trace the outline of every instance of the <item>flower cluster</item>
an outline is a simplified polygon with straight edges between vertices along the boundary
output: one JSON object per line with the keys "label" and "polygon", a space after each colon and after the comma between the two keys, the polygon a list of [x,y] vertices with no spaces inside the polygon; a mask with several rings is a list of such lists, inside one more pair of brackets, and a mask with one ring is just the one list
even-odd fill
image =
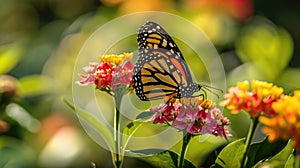
{"label": "flower cluster", "polygon": [[293,141],[293,146],[296,150],[298,155],[300,155],[300,90],[294,92],[294,96],[284,96],[278,101],[272,104],[272,108],[275,112],[276,114],[274,117],[270,118],[263,116],[259,118],[259,121],[265,125],[264,129],[263,127],[263,132],[268,135],[269,135],[268,139],[272,142],[278,140],[278,139],[287,140],[291,138],[295,141]]}
{"label": "flower cluster", "polygon": [[130,61],[132,57],[132,53],[123,53],[125,54],[117,55],[105,55],[100,57],[101,64],[97,63],[91,63],[87,66],[83,68],[86,74],[80,74],[82,80],[77,83],[80,85],[87,85],[91,83],[95,84],[97,89],[109,91],[109,90],[113,90],[115,89],[117,85],[122,84],[128,85],[128,84],[132,85],[132,76],[133,72],[132,71],[134,66],[132,62],[130,62]]}
{"label": "flower cluster", "polygon": [[254,117],[258,116],[262,113],[267,116],[271,116],[275,114],[274,110],[272,108],[272,103],[277,101],[283,94],[283,88],[279,87],[276,86],[271,83],[261,81],[253,80],[252,83],[252,91],[249,91],[249,82],[247,81],[242,82],[238,82],[237,86],[228,89],[228,93],[225,94],[225,99],[222,103],[222,105],[226,106],[233,114],[235,114],[242,110],[246,111],[247,112],[252,116]]}
{"label": "flower cluster", "polygon": [[172,125],[172,126],[185,131],[193,135],[206,134],[206,133],[215,135],[216,136],[221,136],[226,137],[231,135],[224,126],[230,125],[230,121],[225,117],[224,117],[222,113],[219,109],[215,107],[215,103],[208,100],[204,100],[197,98],[182,98],[179,104],[178,102],[171,103],[165,103],[161,104],[157,107],[149,109],[154,114],[151,119],[155,123],[166,123]]}

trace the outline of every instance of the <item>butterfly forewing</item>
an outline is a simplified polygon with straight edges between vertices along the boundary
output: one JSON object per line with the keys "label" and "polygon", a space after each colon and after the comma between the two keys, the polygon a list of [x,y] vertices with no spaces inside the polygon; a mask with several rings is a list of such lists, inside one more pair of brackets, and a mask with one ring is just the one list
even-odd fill
{"label": "butterfly forewing", "polygon": [[165,51],[179,56],[180,58],[184,60],[184,58],[182,55],[182,54],[177,46],[173,40],[168,34],[161,26],[156,23],[148,21],[144,25],[140,27],[138,35],[138,41],[139,49],[148,48],[152,48],[156,49],[159,48],[163,48],[167,50]]}
{"label": "butterfly forewing", "polygon": [[133,75],[134,86],[136,93],[141,100],[152,100],[164,98],[166,96],[173,96],[177,98],[184,96],[191,96],[194,92],[199,91],[200,87],[198,84],[192,82],[191,74],[187,65],[179,49],[173,40],[161,26],[153,22],[147,22],[142,26],[140,27],[137,40],[139,47],[139,57],[136,63],[134,70],[134,77]]}

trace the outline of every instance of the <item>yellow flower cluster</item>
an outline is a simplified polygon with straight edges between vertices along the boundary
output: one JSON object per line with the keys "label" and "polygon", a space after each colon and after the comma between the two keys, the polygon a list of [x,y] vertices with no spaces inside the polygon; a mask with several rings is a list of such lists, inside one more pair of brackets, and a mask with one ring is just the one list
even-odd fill
{"label": "yellow flower cluster", "polygon": [[236,87],[229,88],[227,93],[224,95],[225,99],[221,104],[227,107],[231,112],[235,114],[242,110],[246,111],[247,112],[252,116],[257,116],[261,114],[262,113],[265,115],[273,115],[274,113],[270,105],[278,99],[283,95],[283,88],[279,87],[276,86],[271,83],[255,80],[253,80],[251,86],[251,90],[249,90],[249,83],[248,81],[238,82]]}
{"label": "yellow flower cluster", "polygon": [[279,101],[272,103],[272,107],[276,114],[275,116],[271,118],[265,117],[260,117],[258,120],[266,126],[263,128],[263,132],[268,135],[269,135],[268,139],[272,142],[280,139],[285,140],[287,140],[291,138],[294,140],[293,146],[297,151],[299,156],[300,154],[300,90],[294,92],[294,96],[283,96]]}
{"label": "yellow flower cluster", "polygon": [[273,99],[279,98],[282,94],[283,92],[283,88],[279,87],[276,86],[271,83],[266,82],[262,81],[254,80],[252,82],[252,92],[257,94],[257,96],[261,99],[263,99],[269,96]]}
{"label": "yellow flower cluster", "polygon": [[100,56],[100,62],[105,63],[115,64],[117,66],[123,63],[124,60],[130,61],[132,59],[133,55],[132,53],[123,52],[125,53],[118,55],[104,55]]}

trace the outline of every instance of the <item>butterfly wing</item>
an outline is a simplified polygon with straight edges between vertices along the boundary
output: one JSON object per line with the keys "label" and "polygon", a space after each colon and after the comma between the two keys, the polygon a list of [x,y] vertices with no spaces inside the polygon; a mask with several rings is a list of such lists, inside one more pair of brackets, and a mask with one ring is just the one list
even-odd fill
{"label": "butterfly wing", "polygon": [[179,91],[180,84],[183,79],[178,70],[174,67],[170,61],[166,56],[164,52],[157,52],[160,50],[155,50],[150,48],[148,49],[143,49],[139,51],[139,58],[136,63],[134,70],[134,74],[133,78],[134,82],[134,87],[138,96],[142,100],[150,100],[161,99],[167,96],[175,95],[176,96]]}
{"label": "butterfly wing", "polygon": [[138,37],[137,41],[139,46],[139,57],[136,63],[134,70],[134,77],[133,75],[134,86],[136,93],[141,100],[151,100],[164,98],[166,96],[174,95],[174,97],[179,98],[183,95],[190,95],[199,90],[198,84],[193,84],[189,69],[179,49],[173,40],[161,26],[153,22],[147,21],[139,30]]}
{"label": "butterfly wing", "polygon": [[163,28],[155,22],[147,21],[146,23],[139,28],[138,38],[137,38],[139,49],[148,48],[162,48],[167,50],[179,56],[184,60],[182,54],[176,44],[173,40]]}

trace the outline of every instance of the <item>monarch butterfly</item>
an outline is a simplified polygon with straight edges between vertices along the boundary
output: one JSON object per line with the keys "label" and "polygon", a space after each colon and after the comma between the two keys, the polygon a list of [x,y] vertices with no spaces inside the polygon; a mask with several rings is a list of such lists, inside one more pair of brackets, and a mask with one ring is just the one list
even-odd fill
{"label": "monarch butterfly", "polygon": [[193,82],[190,71],[186,62],[179,49],[173,40],[168,34],[161,26],[156,23],[149,21],[145,22],[139,29],[138,36],[137,40],[139,49],[138,54],[138,59],[134,68],[133,82],[133,86],[135,90],[138,97],[143,101],[161,99],[166,97],[166,96],[175,98],[190,97],[196,92],[197,92],[204,86]]}

